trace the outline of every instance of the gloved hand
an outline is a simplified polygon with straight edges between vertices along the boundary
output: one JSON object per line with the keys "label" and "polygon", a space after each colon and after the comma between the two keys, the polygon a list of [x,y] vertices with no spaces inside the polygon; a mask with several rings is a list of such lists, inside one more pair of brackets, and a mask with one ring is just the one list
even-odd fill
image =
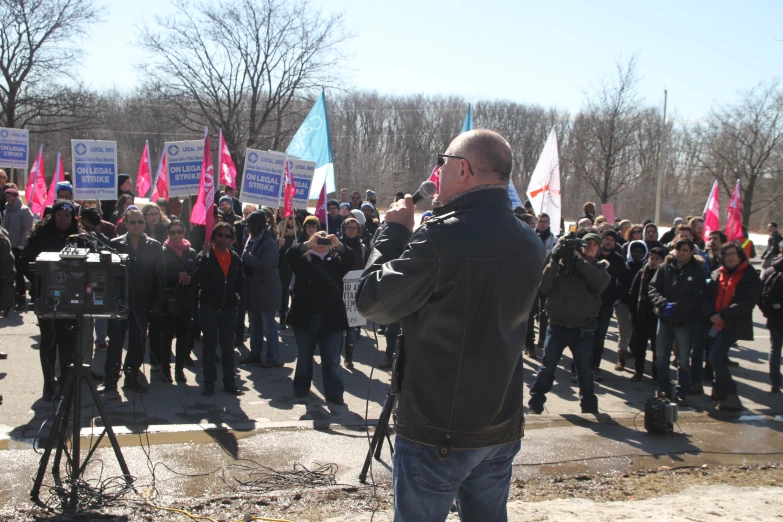
{"label": "gloved hand", "polygon": [[560,259],[561,250],[563,246],[562,242],[558,242],[553,249],[550,254],[550,259],[556,262]]}
{"label": "gloved hand", "polygon": [[667,303],[663,309],[663,316],[668,318],[669,317],[673,316],[675,311],[675,304],[673,303]]}

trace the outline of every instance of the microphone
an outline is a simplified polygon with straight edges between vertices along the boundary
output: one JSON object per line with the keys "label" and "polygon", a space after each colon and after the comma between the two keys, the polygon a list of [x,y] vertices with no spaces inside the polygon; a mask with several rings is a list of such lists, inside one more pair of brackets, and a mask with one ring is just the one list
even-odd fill
{"label": "microphone", "polygon": [[413,205],[417,204],[421,200],[425,198],[429,199],[435,197],[436,186],[434,182],[430,180],[425,180],[421,185],[412,195]]}

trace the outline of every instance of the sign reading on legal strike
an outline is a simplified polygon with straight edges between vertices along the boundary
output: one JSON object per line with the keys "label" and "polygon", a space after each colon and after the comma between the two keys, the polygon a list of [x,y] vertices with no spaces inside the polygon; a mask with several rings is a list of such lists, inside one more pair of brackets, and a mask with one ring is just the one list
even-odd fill
{"label": "sign reading on legal strike", "polygon": [[243,174],[242,191],[241,201],[248,203],[276,208],[280,205],[280,199],[284,181],[286,156],[282,153],[261,151],[247,148]]}
{"label": "sign reading on legal strike", "polygon": [[343,299],[347,314],[348,322],[350,327],[362,326],[366,324],[366,319],[360,315],[357,309],[355,298],[362,276],[364,270],[354,270],[348,272],[343,279]]}
{"label": "sign reading on legal strike", "polygon": [[10,128],[0,128],[0,167],[27,169],[28,165],[29,134],[27,130]]}
{"label": "sign reading on legal strike", "polygon": [[316,162],[301,160],[288,155],[293,179],[296,190],[294,197],[293,204],[293,208],[307,208],[310,189],[316,166]]}
{"label": "sign reading on legal strike", "polygon": [[74,185],[74,200],[117,200],[117,147],[115,141],[80,140],[71,140],[72,146],[72,165]]}
{"label": "sign reading on legal strike", "polygon": [[199,188],[201,171],[204,153],[204,140],[190,140],[189,141],[165,142],[164,147],[167,164],[169,184],[169,196],[188,196],[197,194]]}

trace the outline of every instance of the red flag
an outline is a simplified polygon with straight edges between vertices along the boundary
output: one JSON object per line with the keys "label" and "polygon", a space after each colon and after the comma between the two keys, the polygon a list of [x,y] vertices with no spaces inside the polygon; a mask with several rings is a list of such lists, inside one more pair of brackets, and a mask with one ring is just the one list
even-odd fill
{"label": "red flag", "polygon": [[26,201],[28,206],[34,214],[41,216],[45,206],[47,191],[44,174],[44,166],[43,145],[41,145],[38,154],[31,167],[25,192]]}
{"label": "red flag", "polygon": [[326,182],[324,182],[319,197],[314,214],[319,220],[322,224],[326,224],[327,220],[327,210],[326,206],[327,200],[326,186]]}
{"label": "red flag", "polygon": [[729,205],[727,223],[725,233],[729,242],[730,241],[743,237],[742,226],[741,192],[740,180],[737,180]]}
{"label": "red flag", "polygon": [[434,182],[436,186],[435,194],[432,199],[437,199],[437,195],[439,194],[439,188],[440,182],[439,171],[440,167],[436,165],[431,174],[429,178],[429,180]]}
{"label": "red flag", "polygon": [[719,213],[720,209],[719,198],[719,187],[717,179],[714,183],[703,214],[704,216],[704,227],[703,238],[706,242],[709,238],[710,233],[716,230],[720,230],[720,222]]}
{"label": "red flag", "polygon": [[61,182],[65,181],[62,159],[61,153],[58,152],[56,160],[56,167],[54,175],[51,181],[46,199],[44,204],[44,208],[53,204],[57,198],[57,184]]}
{"label": "red flag", "polygon": [[292,167],[293,165],[291,160],[286,159],[284,192],[284,218],[293,215],[293,201],[296,191],[292,175]]}
{"label": "red flag", "polygon": [[169,199],[169,193],[167,165],[165,153],[162,151],[155,179],[154,189],[150,201],[155,202],[160,198]]}
{"label": "red flag", "polygon": [[145,145],[139,165],[137,173],[136,186],[136,190],[139,197],[145,197],[151,185],[151,170],[148,141],[145,140]]}
{"label": "red flag", "polygon": [[219,137],[220,150],[219,161],[220,182],[231,188],[236,189],[236,167],[232,159],[221,129]]}
{"label": "red flag", "polygon": [[207,242],[214,227],[214,175],[208,130],[205,126],[204,154],[203,157],[200,183],[197,200],[191,212],[190,220],[192,224],[200,224],[205,225]]}

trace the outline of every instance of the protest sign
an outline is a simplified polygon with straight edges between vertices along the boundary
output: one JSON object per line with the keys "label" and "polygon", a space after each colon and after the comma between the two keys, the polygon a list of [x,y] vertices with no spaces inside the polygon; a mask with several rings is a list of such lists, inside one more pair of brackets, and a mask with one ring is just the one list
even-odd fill
{"label": "protest sign", "polygon": [[279,206],[284,180],[286,155],[282,153],[247,149],[243,175],[241,198],[242,202],[275,208]]}
{"label": "protest sign", "polygon": [[72,164],[74,187],[74,192],[73,196],[75,200],[117,200],[117,150],[116,141],[78,140],[71,140],[72,148]]}
{"label": "protest sign", "polygon": [[29,134],[27,130],[10,128],[0,128],[0,167],[26,169],[28,168],[28,158]]}
{"label": "protest sign", "polygon": [[363,271],[361,269],[348,272],[343,279],[343,299],[347,314],[349,327],[356,327],[366,325],[366,319],[359,314],[355,300],[356,295],[360,282]]}
{"label": "protest sign", "polygon": [[291,163],[290,167],[292,172],[294,183],[296,190],[293,203],[294,208],[307,208],[310,190],[311,185],[316,166],[316,162],[302,160],[289,156],[288,159]]}
{"label": "protest sign", "polygon": [[204,153],[204,140],[189,140],[188,141],[168,142],[164,143],[169,184],[169,197],[175,197],[188,196],[197,194],[199,189],[201,172]]}
{"label": "protest sign", "polygon": [[606,203],[602,205],[602,213],[607,220],[611,224],[615,224],[615,211],[613,203]]}

